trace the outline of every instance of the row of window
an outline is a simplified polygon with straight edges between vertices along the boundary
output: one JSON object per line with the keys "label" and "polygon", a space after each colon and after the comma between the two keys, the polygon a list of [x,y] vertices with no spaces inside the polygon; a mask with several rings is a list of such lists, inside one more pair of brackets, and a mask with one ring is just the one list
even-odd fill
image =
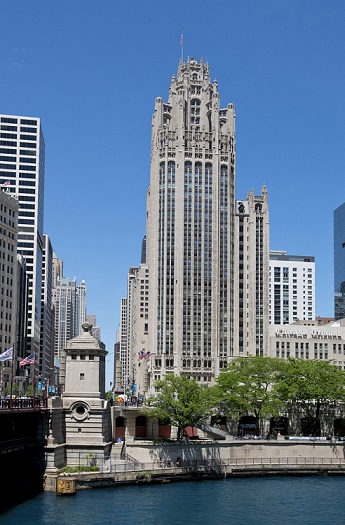
{"label": "row of window", "polygon": [[[0,162],[0,169],[4,170],[15,171],[16,171],[16,164],[9,164],[2,162]],[[20,164],[18,168],[22,171],[36,171],[36,165],[33,166],[29,165]],[[35,159],[28,159],[30,160],[25,162],[36,162]],[[11,176],[10,172],[9,174],[8,172],[8,176]]]}
{"label": "row of window", "polygon": [[[0,138],[4,139],[13,140],[17,140],[17,134],[15,133],[5,133],[1,132],[0,134]],[[31,135],[21,134],[20,136],[20,140],[23,141],[29,140],[35,142],[36,142],[37,138],[36,135]],[[25,144],[25,147],[35,147],[37,146],[31,143],[27,143],[29,144]]]}
{"label": "row of window", "polygon": [[[23,133],[32,133],[37,134],[37,128],[22,126],[20,128],[20,132]],[[1,124],[0,129],[6,131],[17,132],[17,126],[11,125]]]}
{"label": "row of window", "polygon": [[75,353],[71,353],[71,359],[74,360],[86,360],[87,357],[89,361],[90,360],[94,360],[95,356],[94,354],[87,354],[83,353],[79,354]]}
{"label": "row of window", "polygon": [[[1,123],[13,124],[17,124],[18,123],[18,119],[14,117],[1,117]],[[20,124],[32,126],[37,126],[37,120],[27,119],[22,118],[24,119],[20,119]]]}

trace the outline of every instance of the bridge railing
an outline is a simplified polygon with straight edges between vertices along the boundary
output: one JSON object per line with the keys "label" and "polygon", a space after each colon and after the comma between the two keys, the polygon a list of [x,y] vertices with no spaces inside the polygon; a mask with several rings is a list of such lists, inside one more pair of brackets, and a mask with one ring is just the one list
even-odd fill
{"label": "bridge railing", "polygon": [[21,410],[30,409],[38,409],[47,408],[47,398],[18,398],[10,399],[2,398],[0,401],[0,410],[13,410],[17,409]]}

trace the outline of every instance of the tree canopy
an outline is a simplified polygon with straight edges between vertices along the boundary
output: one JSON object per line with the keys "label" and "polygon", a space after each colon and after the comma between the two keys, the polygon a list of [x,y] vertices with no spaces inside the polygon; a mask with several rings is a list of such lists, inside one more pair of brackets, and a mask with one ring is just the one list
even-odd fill
{"label": "tree canopy", "polygon": [[276,386],[275,390],[280,399],[284,402],[299,403],[303,405],[307,412],[311,415],[310,411],[311,407],[316,406],[315,417],[318,419],[321,405],[345,399],[345,373],[329,361],[307,360],[290,358],[284,365],[280,374],[279,381]]}
{"label": "tree canopy", "polygon": [[290,358],[286,361],[281,359],[258,356],[235,358],[220,375],[217,380],[220,403],[223,410],[238,418],[246,414],[254,414],[260,424],[263,418],[278,417],[280,411],[287,406],[293,404],[303,406],[310,419],[318,419],[321,405],[332,403],[345,399],[345,372],[328,361],[307,360]]}
{"label": "tree canopy", "polygon": [[244,414],[254,414],[260,425],[261,419],[273,416],[278,416],[280,410],[283,406],[282,400],[278,397],[274,388],[280,376],[284,362],[277,358],[273,358],[258,356],[253,356],[249,357],[240,357],[236,358],[228,365],[227,369],[220,374],[217,380],[219,398],[223,410],[230,412],[235,417],[239,417]]}
{"label": "tree canopy", "polygon": [[178,431],[177,436],[179,440],[183,435],[183,429],[189,426],[194,426],[207,420],[210,416],[215,405],[215,401],[212,388],[207,388],[200,385],[193,379],[183,376],[176,376],[172,374],[168,374],[163,380],[156,381],[155,385],[159,390],[156,397],[148,398],[147,403],[146,413],[151,417],[166,421],[177,427]]}

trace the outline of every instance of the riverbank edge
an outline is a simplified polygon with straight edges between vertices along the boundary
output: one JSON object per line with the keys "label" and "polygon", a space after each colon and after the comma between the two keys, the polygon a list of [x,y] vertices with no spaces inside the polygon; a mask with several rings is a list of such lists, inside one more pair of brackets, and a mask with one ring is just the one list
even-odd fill
{"label": "riverbank edge", "polygon": [[345,467],[328,467],[322,464],[307,466],[303,465],[266,467],[267,466],[253,467],[233,467],[229,466],[188,468],[186,469],[176,467],[169,469],[158,469],[154,471],[147,472],[143,471],[130,471],[122,473],[99,473],[55,474],[45,474],[44,490],[56,492],[57,479],[76,479],[76,491],[82,490],[100,488],[106,488],[130,485],[145,485],[171,483],[187,481],[196,481],[251,477],[296,476],[345,476]]}

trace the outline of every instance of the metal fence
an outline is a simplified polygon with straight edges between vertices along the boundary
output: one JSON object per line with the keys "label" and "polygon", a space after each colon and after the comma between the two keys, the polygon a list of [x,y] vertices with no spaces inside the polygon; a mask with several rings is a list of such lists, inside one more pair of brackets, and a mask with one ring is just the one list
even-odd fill
{"label": "metal fence", "polygon": [[80,472],[96,472],[112,474],[130,472],[138,472],[150,473],[167,472],[171,473],[203,471],[214,471],[235,468],[276,468],[311,467],[319,468],[332,467],[345,467],[345,458],[294,457],[260,458],[235,458],[227,460],[187,460],[181,459],[173,461],[165,458],[158,461],[141,463],[133,458],[128,457],[124,459],[117,456],[113,456],[105,457],[101,455],[85,454],[79,453],[78,461],[72,466]]}

